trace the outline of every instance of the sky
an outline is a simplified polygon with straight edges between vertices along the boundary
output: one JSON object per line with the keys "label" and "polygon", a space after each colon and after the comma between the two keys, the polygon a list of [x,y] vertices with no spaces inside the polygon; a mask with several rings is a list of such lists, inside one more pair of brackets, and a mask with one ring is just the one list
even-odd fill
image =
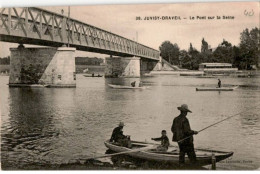
{"label": "sky", "polygon": [[[224,39],[230,42],[234,45],[238,45],[240,40],[240,33],[246,28],[250,28],[259,27],[259,2],[218,2],[214,3],[190,3],[168,4],[154,4],[132,5],[106,5],[74,6],[70,6],[70,17],[86,23],[120,35],[129,39],[135,40],[138,34],[138,42],[145,45],[158,50],[162,42],[167,40],[173,43],[177,43],[180,49],[188,49],[191,42],[195,48],[200,50],[202,37],[204,38],[212,48],[217,47]],[[12,47],[17,47],[18,44],[0,42],[0,57],[10,55],[9,48]],[[161,17],[166,16],[179,16],[182,20],[145,20],[143,18],[157,16]],[[67,15],[68,11],[68,7],[40,7],[57,13],[61,13],[61,9],[64,9],[64,15]],[[223,16],[233,16],[234,19],[210,19],[203,20],[196,19],[199,16],[215,16],[213,17],[219,16],[223,18]],[[76,56],[107,57],[107,55],[103,55],[85,52],[81,51],[77,51]],[[254,12],[252,16],[244,15],[248,12]],[[139,15],[143,20],[135,20]],[[190,20],[190,17],[194,17],[196,20]],[[24,45],[28,47],[30,45]]]}

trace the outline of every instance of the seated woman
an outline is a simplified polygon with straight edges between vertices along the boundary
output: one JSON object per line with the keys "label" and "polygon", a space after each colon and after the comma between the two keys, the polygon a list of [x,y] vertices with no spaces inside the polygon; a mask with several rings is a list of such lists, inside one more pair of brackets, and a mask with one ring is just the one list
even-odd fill
{"label": "seated woman", "polygon": [[131,148],[132,145],[131,144],[130,136],[127,136],[123,134],[123,127],[125,126],[123,122],[120,122],[118,127],[114,128],[113,132],[110,139],[110,142],[114,142],[120,145],[121,146],[122,146],[126,147]]}
{"label": "seated woman", "polygon": [[170,146],[169,140],[166,134],[166,130],[162,130],[161,135],[162,133],[162,136],[158,138],[152,138],[152,140],[157,141],[161,141],[161,145],[158,146],[156,150],[157,151],[161,151],[166,152],[168,150],[169,144]]}

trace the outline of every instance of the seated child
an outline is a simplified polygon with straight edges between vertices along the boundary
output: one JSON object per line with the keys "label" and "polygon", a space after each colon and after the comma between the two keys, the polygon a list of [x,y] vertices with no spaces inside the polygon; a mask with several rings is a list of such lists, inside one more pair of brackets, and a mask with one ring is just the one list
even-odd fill
{"label": "seated child", "polygon": [[169,140],[166,134],[166,130],[162,130],[161,135],[162,133],[162,136],[158,138],[152,138],[152,140],[157,141],[161,141],[161,145],[158,146],[156,150],[158,151],[162,151],[166,152],[168,150],[169,144],[170,146]]}

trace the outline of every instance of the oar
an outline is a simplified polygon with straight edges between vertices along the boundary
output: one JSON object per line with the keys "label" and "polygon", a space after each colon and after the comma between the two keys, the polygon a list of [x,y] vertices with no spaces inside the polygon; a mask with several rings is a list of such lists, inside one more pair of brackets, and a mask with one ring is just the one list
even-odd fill
{"label": "oar", "polygon": [[[204,128],[198,131],[198,133],[203,131],[209,128],[222,122],[236,116],[240,115],[240,114],[248,112],[248,108],[247,110],[240,112],[236,114],[230,116],[224,119],[219,121]],[[178,141],[178,143],[179,143],[191,137],[192,136],[194,135],[191,135]],[[256,108],[260,105],[256,105],[255,107],[250,108],[251,110]]]}
{"label": "oar", "polygon": [[83,160],[87,160],[85,161],[101,158],[105,158],[109,157],[123,154],[127,154],[141,151],[152,149],[156,147],[157,146],[148,146],[150,147],[146,147],[133,150],[126,151],[110,154],[104,155],[88,158]]}

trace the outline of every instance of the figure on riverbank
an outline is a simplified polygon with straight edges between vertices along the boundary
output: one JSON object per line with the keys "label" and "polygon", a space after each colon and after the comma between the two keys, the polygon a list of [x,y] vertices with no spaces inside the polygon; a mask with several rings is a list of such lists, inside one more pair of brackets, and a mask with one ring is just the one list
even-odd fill
{"label": "figure on riverbank", "polygon": [[162,130],[161,135],[162,133],[162,136],[158,138],[151,138],[152,140],[157,141],[161,141],[161,145],[160,145],[155,149],[158,151],[162,151],[166,152],[168,150],[169,144],[170,146],[169,140],[167,136],[166,130]]}
{"label": "figure on riverbank", "polygon": [[[191,163],[195,163],[196,161],[196,155],[194,150],[193,137],[194,134],[198,134],[198,132],[196,131],[191,130],[190,126],[189,121],[186,117],[188,112],[192,112],[188,109],[188,105],[184,104],[180,106],[182,107],[178,107],[178,110],[180,110],[180,115],[174,118],[173,123],[171,129],[173,136],[172,141],[177,142],[180,150],[179,157],[179,162],[180,166],[183,166],[185,162],[185,154],[187,153],[188,156]],[[181,140],[185,138],[187,138],[186,140],[180,141]]]}
{"label": "figure on riverbank", "polygon": [[139,84],[139,87],[143,87],[143,83],[141,81]]}
{"label": "figure on riverbank", "polygon": [[132,85],[130,86],[135,87],[136,81],[135,81],[130,84]]}
{"label": "figure on riverbank", "polygon": [[126,147],[131,148],[131,143],[130,136],[127,136],[123,134],[123,127],[125,126],[123,122],[120,122],[118,127],[114,128],[114,129],[111,136],[110,141],[110,142],[114,142],[117,143],[122,146]]}
{"label": "figure on riverbank", "polygon": [[221,88],[221,81],[222,80],[218,79],[218,87]]}

